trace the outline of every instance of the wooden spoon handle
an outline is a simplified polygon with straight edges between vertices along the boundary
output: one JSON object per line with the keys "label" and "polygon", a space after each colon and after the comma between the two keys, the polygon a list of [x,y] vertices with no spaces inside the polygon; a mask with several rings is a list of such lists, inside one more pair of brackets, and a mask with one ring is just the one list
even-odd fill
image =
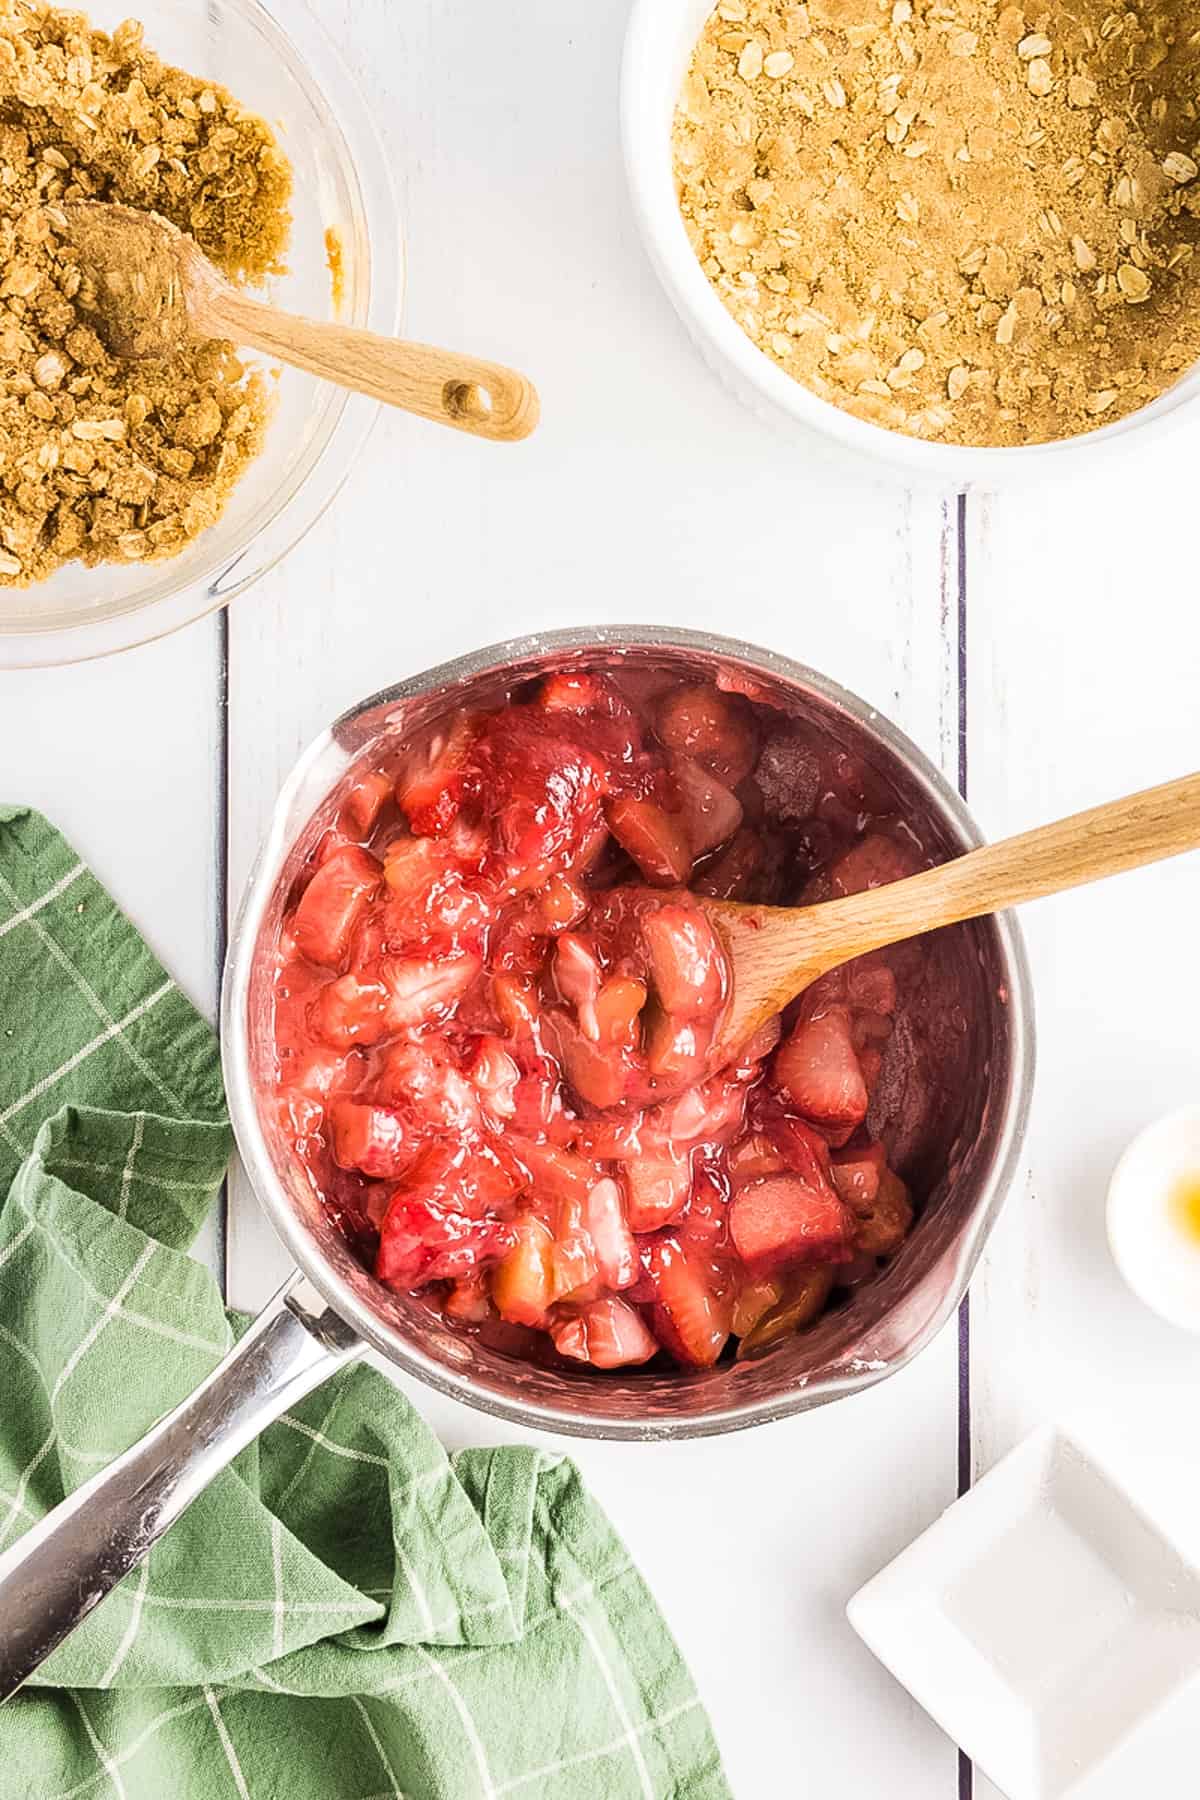
{"label": "wooden spoon handle", "polygon": [[516,442],[528,436],[538,423],[540,408],[536,388],[518,371],[458,353],[377,335],[367,331],[286,314],[223,285],[219,291],[204,293],[202,321],[188,298],[194,324],[207,332],[259,350],[286,363],[426,419],[497,442]]}
{"label": "wooden spoon handle", "polygon": [[977,850],[897,884],[828,904],[806,915],[820,931],[823,950],[831,947],[826,928],[841,941],[837,961],[916,936],[922,932],[988,914],[1177,855],[1200,846],[1200,773],[1196,773]]}

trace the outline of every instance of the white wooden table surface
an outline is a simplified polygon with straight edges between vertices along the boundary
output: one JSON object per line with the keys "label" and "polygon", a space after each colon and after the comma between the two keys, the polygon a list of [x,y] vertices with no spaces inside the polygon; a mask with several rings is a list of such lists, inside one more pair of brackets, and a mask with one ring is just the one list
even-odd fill
{"label": "white wooden table surface", "polygon": [[[0,681],[0,791],[40,806],[70,835],[202,1008],[214,1012],[226,908],[235,902],[280,781],[305,743],[345,704],[450,654],[527,629],[571,623],[666,621],[737,633],[813,663],[887,710],[966,790],[984,829],[993,836],[1176,774],[1200,763],[1200,629],[1194,436],[1098,481],[984,498],[915,494],[796,451],[740,409],[695,357],[642,256],[626,201],[617,137],[617,76],[626,0],[321,0],[318,8],[358,73],[397,170],[410,259],[409,331],[519,363],[540,381],[545,425],[522,450],[497,450],[400,418],[386,419],[338,505],[282,566],[220,618],[110,662]],[[694,1446],[574,1446],[574,1453],[647,1571],[706,1694],[738,1797],[783,1793],[833,1800],[953,1800],[973,1785],[954,1748],[850,1634],[842,1613],[848,1595],[940,1512],[960,1486],[1042,1419],[1093,1405],[1117,1415],[1196,1392],[1200,1344],[1155,1323],[1122,1288],[1105,1251],[1102,1206],[1107,1171],[1135,1127],[1197,1095],[1200,977],[1195,949],[1199,868],[1195,857],[1042,906],[1027,917],[1040,1025],[1040,1073],[1027,1179],[1014,1190],[963,1319],[908,1370],[869,1394],[770,1429]],[[207,1242],[237,1304],[257,1305],[285,1271],[280,1252],[235,1179],[227,1226]],[[484,1417],[417,1392],[417,1400],[451,1445],[495,1438]]]}

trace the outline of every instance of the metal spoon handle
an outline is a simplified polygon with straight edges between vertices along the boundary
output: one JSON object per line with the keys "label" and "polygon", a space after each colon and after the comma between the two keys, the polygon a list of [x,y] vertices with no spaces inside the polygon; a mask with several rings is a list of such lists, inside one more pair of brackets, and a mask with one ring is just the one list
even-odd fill
{"label": "metal spoon handle", "polygon": [[0,1703],[9,1698],[110,1591],[147,1556],[152,1547],[220,1471],[275,1418],[357,1356],[365,1347],[308,1284],[293,1276],[208,1379],[133,1446],[67,1498],[0,1557]]}

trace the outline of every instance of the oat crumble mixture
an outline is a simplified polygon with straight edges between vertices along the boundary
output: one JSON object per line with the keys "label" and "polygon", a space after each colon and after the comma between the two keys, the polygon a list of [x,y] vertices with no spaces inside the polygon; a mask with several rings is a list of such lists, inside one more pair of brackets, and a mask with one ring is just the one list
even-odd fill
{"label": "oat crumble mixture", "polygon": [[799,382],[855,416],[917,437],[955,444],[1014,446],[1065,438],[1114,421],[1161,395],[1200,354],[1200,272],[1194,255],[1200,227],[1200,16],[1192,0],[1038,0],[1024,8],[992,0],[721,0],[706,25],[684,84],[673,131],[679,203],[697,256],[726,307],[755,343]]}
{"label": "oat crumble mixture", "polygon": [[24,588],[67,563],[133,562],[173,556],[218,518],[236,482],[262,445],[271,397],[263,373],[244,365],[229,342],[196,340],[168,359],[122,362],[110,356],[77,305],[81,272],[64,240],[63,203],[93,198],[156,211],[191,235],[231,278],[254,282],[279,269],[290,226],[291,172],[268,127],[222,88],[165,65],[144,44],[141,24],[127,20],[110,35],[92,29],[84,15],[22,0],[0,0],[0,585]]}

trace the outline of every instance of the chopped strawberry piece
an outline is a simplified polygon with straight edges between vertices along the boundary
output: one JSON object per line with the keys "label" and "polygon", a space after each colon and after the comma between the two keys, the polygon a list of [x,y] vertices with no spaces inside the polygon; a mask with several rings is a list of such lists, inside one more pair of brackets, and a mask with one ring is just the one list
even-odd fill
{"label": "chopped strawberry piece", "polygon": [[602,758],[571,735],[570,721],[532,707],[517,707],[491,717],[471,750],[465,778],[467,792],[490,820],[494,845],[520,885],[541,886],[552,872],[567,872],[586,849],[602,820],[602,804],[612,785]]}
{"label": "chopped strawberry piece", "polygon": [[373,770],[359,777],[348,790],[343,805],[343,818],[361,837],[366,837],[374,828],[384,805],[392,793],[394,784],[389,775],[380,770]]}
{"label": "chopped strawberry piece", "polygon": [[732,1243],[745,1265],[756,1273],[771,1274],[774,1270],[808,1262],[841,1262],[852,1254],[854,1235],[853,1220],[837,1195],[824,1182],[819,1190],[792,1174],[772,1176],[740,1188],[730,1207],[728,1223]]}
{"label": "chopped strawberry piece", "polygon": [[646,1114],[639,1110],[630,1110],[619,1114],[589,1118],[581,1122],[576,1132],[575,1141],[581,1153],[597,1161],[609,1160],[624,1161],[640,1158],[645,1151],[644,1133]]}
{"label": "chopped strawberry piece", "polygon": [[596,1015],[596,1004],[603,975],[600,964],[589,945],[574,932],[566,932],[558,939],[554,959],[554,978],[563,1001],[575,1007],[580,1029],[585,1037],[593,1042],[598,1041],[600,1033]]}
{"label": "chopped strawberry piece", "polygon": [[771,1109],[765,1111],[763,1124],[766,1134],[776,1146],[789,1168],[812,1187],[829,1186],[831,1165],[830,1148],[825,1138],[811,1125],[783,1111]]}
{"label": "chopped strawberry piece", "polygon": [[669,749],[692,756],[732,787],[752,772],[757,756],[757,733],[751,708],[738,696],[722,693],[706,684],[677,687],[659,703],[656,730],[660,741]]}
{"label": "chopped strawberry piece", "polygon": [[339,1100],[330,1110],[333,1155],[342,1168],[357,1169],[369,1177],[384,1179],[401,1176],[413,1161],[419,1145],[398,1111],[389,1108]]}
{"label": "chopped strawberry piece", "polygon": [[766,862],[760,837],[752,829],[740,829],[717,855],[702,868],[694,884],[695,892],[714,898],[729,900],[749,900]]}
{"label": "chopped strawberry piece", "polygon": [[281,1066],[281,1078],[288,1088],[311,1098],[324,1100],[339,1092],[345,1092],[356,1084],[361,1075],[362,1059],[353,1052],[336,1053],[317,1043],[300,1052],[290,1055]]}
{"label": "chopped strawberry piece", "polygon": [[498,1037],[486,1036],[480,1039],[468,1072],[470,1081],[480,1094],[484,1110],[493,1122],[512,1119],[516,1111],[515,1093],[521,1078],[521,1070]]}
{"label": "chopped strawberry piece", "polygon": [[329,983],[322,989],[313,1004],[311,1015],[313,1028],[322,1041],[339,1049],[371,1045],[383,1038],[389,1030],[387,1019],[388,991],[380,981],[361,979],[356,973],[349,973]]}
{"label": "chopped strawberry piece", "polygon": [[304,891],[291,921],[297,949],[313,963],[339,969],[344,967],[355,928],[380,884],[381,866],[373,856],[356,845],[339,849],[319,868]]}
{"label": "chopped strawberry piece", "polygon": [[745,1111],[745,1089],[723,1076],[716,1076],[689,1090],[675,1100],[664,1105],[654,1116],[654,1128],[669,1141],[680,1144],[702,1141],[713,1143],[727,1141],[740,1129]]}
{"label": "chopped strawberry piece", "polygon": [[918,872],[922,866],[922,858],[915,844],[877,832],[866,835],[834,863],[829,872],[834,896],[846,896],[866,891],[904,879]]}
{"label": "chopped strawberry piece", "polygon": [[504,1255],[512,1240],[512,1226],[496,1218],[475,1218],[440,1207],[434,1200],[400,1189],[394,1196],[382,1222],[374,1272],[381,1281],[404,1291],[428,1281],[457,1279]]}
{"label": "chopped strawberry piece", "polygon": [[515,1222],[513,1246],[496,1267],[491,1278],[492,1298],[502,1317],[510,1322],[535,1327],[543,1327],[556,1290],[554,1240],[550,1230],[536,1217],[528,1215]]}
{"label": "chopped strawberry piece", "polygon": [[618,1050],[590,1042],[566,1012],[549,1008],[542,1017],[542,1026],[548,1047],[562,1067],[567,1082],[581,1100],[601,1109],[617,1105],[625,1096],[628,1080],[628,1071]]}
{"label": "chopped strawberry piece", "polygon": [[419,1043],[407,1039],[389,1047],[378,1066],[374,1089],[375,1097],[390,1105],[403,1108],[413,1117],[419,1117],[426,1131],[460,1135],[477,1133],[480,1125],[480,1110],[477,1092],[456,1066],[444,1046],[435,1040]]}
{"label": "chopped strawberry piece", "polygon": [[693,856],[682,817],[668,813],[654,801],[625,794],[610,800],[605,811],[609,827],[621,846],[631,856],[646,880],[656,885],[673,886],[687,881],[692,870]]}
{"label": "chopped strawberry piece", "polygon": [[689,1205],[678,1227],[677,1235],[687,1250],[712,1259],[721,1251],[726,1236],[729,1201],[729,1183],[716,1163],[702,1164],[695,1170]]}
{"label": "chopped strawberry piece", "polygon": [[691,1154],[666,1146],[661,1153],[641,1155],[630,1160],[623,1169],[626,1200],[626,1215],[631,1232],[642,1233],[656,1230],[674,1222],[687,1204],[691,1190]]}
{"label": "chopped strawberry piece", "polygon": [[608,677],[600,672],[566,671],[546,676],[539,689],[536,704],[546,711],[571,713],[580,715],[595,714],[612,718],[629,719],[629,706]]}
{"label": "chopped strawberry piece", "polygon": [[433,728],[423,741],[406,752],[396,780],[396,800],[415,834],[440,836],[450,829],[462,806],[464,768],[478,728],[476,720],[471,715],[461,714]]}
{"label": "chopped strawberry piece", "polygon": [[708,854],[730,839],[740,826],[743,818],[743,807],[736,795],[698,762],[690,757],[676,754],[670,757],[669,764],[679,797],[681,815],[692,854],[698,857]]}
{"label": "chopped strawberry piece", "polygon": [[374,944],[369,948],[360,935],[359,960],[371,960],[396,949],[429,941],[430,937],[452,935],[476,939],[490,919],[489,905],[477,887],[471,886],[462,864],[449,848],[448,840],[415,836],[395,839],[385,852],[384,878],[388,891],[387,903],[380,910]]}
{"label": "chopped strawberry piece", "polygon": [[667,1233],[649,1243],[644,1257],[645,1267],[655,1289],[654,1328],[659,1340],[682,1362],[705,1368],[716,1362],[729,1336],[731,1308],[719,1297],[701,1256],[687,1253],[674,1235]]}
{"label": "chopped strawberry piece", "polygon": [[650,974],[660,1002],[667,1013],[680,1018],[710,1017],[719,1007],[726,992],[726,959],[713,929],[699,909],[668,903],[643,915],[641,930],[649,958]]}
{"label": "chopped strawberry piece", "polygon": [[509,1148],[516,1161],[525,1172],[530,1186],[537,1195],[543,1193],[556,1203],[564,1197],[577,1200],[581,1208],[593,1185],[599,1177],[595,1164],[565,1148],[538,1140],[528,1140],[514,1136],[509,1139]]}
{"label": "chopped strawberry piece", "polygon": [[379,978],[387,993],[387,1019],[389,1031],[399,1031],[446,1018],[482,970],[482,956],[459,947],[451,947],[439,958],[391,960],[379,965]]}
{"label": "chopped strawberry piece", "polygon": [[551,1323],[550,1332],[557,1349],[564,1357],[588,1363],[600,1370],[644,1363],[652,1358],[660,1347],[633,1307],[616,1298],[600,1298],[572,1312],[564,1312]]}
{"label": "chopped strawberry piece", "polygon": [[774,1058],[774,1080],[807,1119],[846,1136],[864,1120],[868,1105],[868,1093],[852,1038],[849,1015],[845,1008],[837,1007],[817,1018],[800,1021]]}

